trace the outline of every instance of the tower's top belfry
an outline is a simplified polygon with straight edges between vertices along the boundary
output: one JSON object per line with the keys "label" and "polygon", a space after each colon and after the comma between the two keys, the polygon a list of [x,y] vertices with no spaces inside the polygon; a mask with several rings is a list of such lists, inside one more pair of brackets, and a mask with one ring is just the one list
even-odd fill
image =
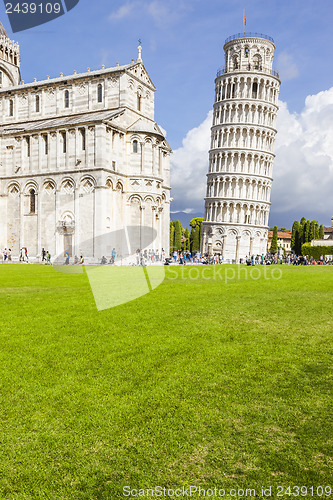
{"label": "tower's top belfry", "polygon": [[251,72],[269,74],[273,76],[278,77],[277,71],[273,70],[273,61],[275,48],[274,39],[264,34],[252,33],[238,33],[227,38],[224,45],[225,59],[225,67],[218,73],[245,72]]}
{"label": "tower's top belfry", "polygon": [[20,58],[19,43],[10,40],[4,27],[0,21],[0,88],[5,88],[7,87],[19,85],[21,80],[20,71]]}

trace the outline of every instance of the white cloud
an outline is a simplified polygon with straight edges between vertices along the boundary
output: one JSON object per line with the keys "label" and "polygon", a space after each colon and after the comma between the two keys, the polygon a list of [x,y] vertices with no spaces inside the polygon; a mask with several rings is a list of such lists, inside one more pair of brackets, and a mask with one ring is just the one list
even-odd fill
{"label": "white cloud", "polygon": [[109,19],[113,21],[116,20],[120,20],[130,16],[137,4],[137,2],[130,2],[123,5],[117,10],[109,15]]}
{"label": "white cloud", "polygon": [[171,211],[169,212],[173,214],[179,213],[182,213],[189,214],[194,212],[194,209],[192,208],[187,208],[183,210],[179,210]]}
{"label": "white cloud", "polygon": [[165,3],[163,0],[154,0],[143,3],[135,0],[126,3],[117,10],[109,15],[109,20],[116,21],[127,18],[134,14],[143,13],[151,18],[154,24],[160,29],[167,29],[172,24],[178,21],[182,16],[190,7],[190,5],[182,0],[173,0]]}
{"label": "white cloud", "polygon": [[272,191],[272,211],[279,213],[287,213],[292,212],[308,214],[312,212],[314,217],[328,219],[333,211],[332,203],[333,181],[333,87],[328,90],[306,98],[304,110],[298,115],[290,113],[285,103],[280,103],[280,108],[277,124],[278,132],[276,144],[276,157],[274,169],[274,181]]}
{"label": "white cloud", "polygon": [[294,60],[292,55],[285,51],[283,51],[278,55],[277,60],[277,65],[282,82],[283,81],[291,80],[298,77],[299,71],[295,61]]}
{"label": "white cloud", "polygon": [[203,199],[205,195],[206,187],[206,176],[208,165],[208,152],[210,144],[210,128],[212,124],[212,112],[210,111],[204,121],[197,127],[189,131],[183,141],[181,147],[175,150],[171,158],[171,176],[172,196],[175,201],[173,202],[180,211],[184,211],[181,206],[189,206],[193,209],[200,208],[203,212],[204,203]]}
{"label": "white cloud", "polygon": [[[321,220],[327,223],[333,213],[333,87],[328,90],[306,98],[304,108],[300,114],[290,113],[286,102],[280,102],[277,124],[278,132],[275,147],[276,156],[273,173],[274,180],[272,190],[271,220],[277,218],[286,220],[286,224],[303,215]],[[184,139],[181,147],[176,150],[171,158],[171,177],[172,195],[175,200],[172,205],[176,210],[183,211],[183,207],[191,207],[195,212],[203,213],[204,199],[206,187],[206,175],[208,167],[208,152],[210,145],[210,129],[212,121],[211,111],[204,121],[197,127],[189,131]]]}

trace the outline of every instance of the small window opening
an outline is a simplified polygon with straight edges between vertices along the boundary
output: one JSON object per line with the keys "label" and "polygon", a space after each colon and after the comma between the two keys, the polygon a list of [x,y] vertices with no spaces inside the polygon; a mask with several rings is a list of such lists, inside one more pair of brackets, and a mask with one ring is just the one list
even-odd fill
{"label": "small window opening", "polygon": [[64,106],[65,108],[69,108],[69,91],[67,90],[65,90],[64,95]]}
{"label": "small window opening", "polygon": [[67,151],[67,139],[66,132],[61,132],[62,139],[63,153],[66,153]]}
{"label": "small window opening", "polygon": [[85,151],[86,149],[86,132],[84,128],[82,128],[81,130],[80,128],[81,140],[81,147],[82,151]]}
{"label": "small window opening", "polygon": [[103,99],[103,95],[102,84],[98,84],[97,92],[98,96],[98,102],[101,103]]}
{"label": "small window opening", "polygon": [[29,206],[30,204],[30,213],[34,214],[35,212],[36,214],[36,196],[34,188],[33,190],[32,188],[29,192],[30,201]]}
{"label": "small window opening", "polygon": [[43,135],[44,145],[44,154],[47,155],[48,153],[48,137],[45,133],[45,135]]}

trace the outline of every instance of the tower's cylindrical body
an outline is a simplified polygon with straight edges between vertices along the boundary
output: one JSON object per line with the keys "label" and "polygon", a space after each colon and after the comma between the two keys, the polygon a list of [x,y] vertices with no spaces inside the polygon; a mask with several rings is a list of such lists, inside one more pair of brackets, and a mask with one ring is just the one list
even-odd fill
{"label": "tower's cylindrical body", "polygon": [[272,67],[275,45],[271,37],[252,33],[235,35],[227,39],[224,46],[225,56],[225,67],[217,72],[215,83],[215,97],[211,135],[211,148],[209,154],[209,170],[207,176],[207,190],[205,200],[205,211],[202,234],[201,248],[204,253],[222,255],[225,262],[238,262],[248,256],[266,253],[272,172],[274,157],[273,150],[276,132],[276,121],[278,97],[280,81],[277,73]]}

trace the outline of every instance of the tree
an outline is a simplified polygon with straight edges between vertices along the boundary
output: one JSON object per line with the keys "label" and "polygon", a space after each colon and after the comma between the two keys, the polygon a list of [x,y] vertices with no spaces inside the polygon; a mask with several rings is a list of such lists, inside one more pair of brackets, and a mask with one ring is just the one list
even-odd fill
{"label": "tree", "polygon": [[184,241],[184,251],[189,251],[190,253],[190,241],[189,230],[190,229],[186,228],[184,234],[185,239],[186,237],[186,241]]}
{"label": "tree", "polygon": [[174,221],[170,221],[170,252],[174,251],[174,238],[175,230]]}
{"label": "tree", "polygon": [[191,247],[192,251],[192,252],[196,252],[200,251],[200,243],[201,239],[202,225],[204,218],[202,217],[197,217],[190,220],[191,232],[190,238],[192,243]]}
{"label": "tree", "polygon": [[192,237],[192,252],[196,252],[200,251],[200,228],[198,225],[193,228],[192,229],[191,233]]}
{"label": "tree", "polygon": [[197,226],[201,227],[202,225],[202,223],[204,219],[203,217],[197,217],[190,220],[190,225],[193,229],[194,228]]}
{"label": "tree", "polygon": [[315,230],[315,225],[316,221],[312,220],[310,223],[309,232],[309,240],[307,241],[311,242],[314,238]]}
{"label": "tree", "polygon": [[310,228],[311,222],[308,220],[307,219],[303,225],[302,238],[302,242],[304,243],[309,242],[309,238]]}
{"label": "tree", "polygon": [[291,249],[295,252],[296,256],[301,254],[302,236],[302,229],[301,225],[298,221],[294,221],[292,228]]}
{"label": "tree", "polygon": [[182,244],[181,240],[182,234],[182,226],[179,220],[175,220],[177,221],[174,221],[175,232],[174,237],[174,249],[177,251],[182,249]]}
{"label": "tree", "polygon": [[314,227],[314,238],[317,239],[319,238],[319,223],[317,221],[313,221],[315,222]]}
{"label": "tree", "polygon": [[319,228],[319,239],[324,239],[324,228],[322,223]]}
{"label": "tree", "polygon": [[270,253],[275,254],[277,253],[278,249],[278,227],[276,226],[274,226],[272,239],[270,249]]}

